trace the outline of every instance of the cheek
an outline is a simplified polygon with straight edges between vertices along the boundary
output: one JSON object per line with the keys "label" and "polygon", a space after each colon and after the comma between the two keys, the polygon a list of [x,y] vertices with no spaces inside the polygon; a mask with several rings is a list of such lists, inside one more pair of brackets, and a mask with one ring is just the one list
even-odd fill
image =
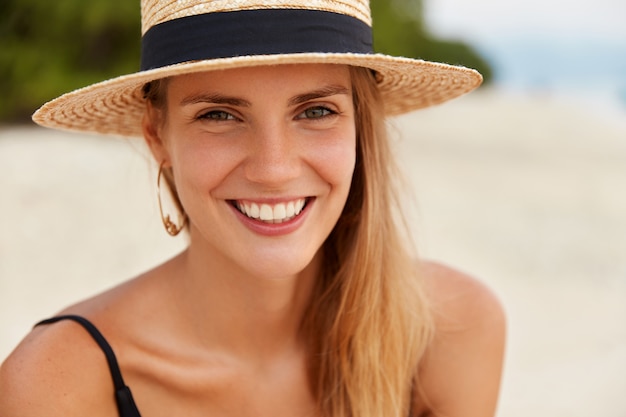
{"label": "cheek", "polygon": [[185,200],[187,196],[191,197],[206,194],[223,182],[226,177],[233,171],[240,161],[241,153],[232,146],[221,146],[213,141],[204,141],[195,138],[181,141],[173,150],[172,157],[175,170],[175,179],[181,195],[181,199]]}
{"label": "cheek", "polygon": [[355,134],[352,130],[331,141],[327,141],[318,147],[316,153],[316,161],[315,163],[318,173],[330,183],[337,187],[348,189],[350,185],[355,167],[356,155],[356,143]]}

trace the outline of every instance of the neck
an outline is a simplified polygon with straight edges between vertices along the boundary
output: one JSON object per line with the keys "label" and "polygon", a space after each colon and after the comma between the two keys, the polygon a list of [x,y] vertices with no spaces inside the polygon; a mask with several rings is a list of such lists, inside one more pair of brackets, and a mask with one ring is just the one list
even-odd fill
{"label": "neck", "polygon": [[317,254],[309,265],[297,274],[288,276],[261,276],[242,270],[220,258],[192,246],[175,260],[177,274],[170,274],[172,297],[185,322],[184,328],[204,346],[222,349],[254,359],[267,360],[268,356],[276,355],[288,350],[302,350],[301,322],[309,302],[314,282],[318,278],[321,253]]}

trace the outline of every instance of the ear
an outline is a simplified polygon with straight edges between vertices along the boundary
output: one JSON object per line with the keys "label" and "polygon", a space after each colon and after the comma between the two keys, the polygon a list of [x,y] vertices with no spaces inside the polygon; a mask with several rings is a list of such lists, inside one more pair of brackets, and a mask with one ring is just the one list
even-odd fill
{"label": "ear", "polygon": [[161,111],[157,109],[149,102],[147,102],[146,107],[142,121],[142,128],[144,139],[157,163],[160,164],[163,162],[169,164],[170,158],[169,153],[163,138],[163,116]]}

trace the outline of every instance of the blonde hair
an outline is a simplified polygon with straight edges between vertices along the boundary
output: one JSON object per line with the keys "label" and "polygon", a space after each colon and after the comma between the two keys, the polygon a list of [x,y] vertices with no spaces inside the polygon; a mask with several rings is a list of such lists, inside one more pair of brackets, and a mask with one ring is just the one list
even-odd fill
{"label": "blonde hair", "polygon": [[324,269],[314,294],[304,324],[312,346],[309,354],[311,383],[323,417],[407,417],[416,389],[418,364],[429,342],[432,327],[428,308],[420,285],[417,266],[400,231],[401,217],[399,196],[396,189],[398,174],[387,135],[383,108],[374,77],[369,69],[351,67],[357,131],[357,162],[351,190],[343,213],[324,246]]}
{"label": "blonde hair", "polygon": [[[324,259],[322,272],[317,282],[301,327],[308,340],[308,360],[310,383],[322,417],[407,417],[418,386],[417,375],[418,365],[430,340],[432,325],[426,300],[422,292],[417,265],[400,231],[404,227],[397,188],[398,174],[386,132],[383,104],[372,72],[366,68],[351,67],[357,136],[357,159],[351,189],[341,217],[323,246]],[[162,107],[165,90],[161,84],[146,88],[147,98],[155,105]],[[175,193],[174,182],[167,178]]]}

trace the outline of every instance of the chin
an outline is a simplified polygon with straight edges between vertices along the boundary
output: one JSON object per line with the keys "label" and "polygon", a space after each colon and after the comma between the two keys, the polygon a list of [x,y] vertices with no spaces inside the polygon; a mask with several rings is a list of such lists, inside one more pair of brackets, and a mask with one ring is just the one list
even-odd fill
{"label": "chin", "polygon": [[252,276],[266,280],[287,280],[296,278],[314,269],[317,270],[319,257],[316,252],[310,256],[304,256],[302,252],[294,252],[278,256],[269,256],[266,254],[257,258],[249,257],[245,260],[247,265],[243,268]]}

